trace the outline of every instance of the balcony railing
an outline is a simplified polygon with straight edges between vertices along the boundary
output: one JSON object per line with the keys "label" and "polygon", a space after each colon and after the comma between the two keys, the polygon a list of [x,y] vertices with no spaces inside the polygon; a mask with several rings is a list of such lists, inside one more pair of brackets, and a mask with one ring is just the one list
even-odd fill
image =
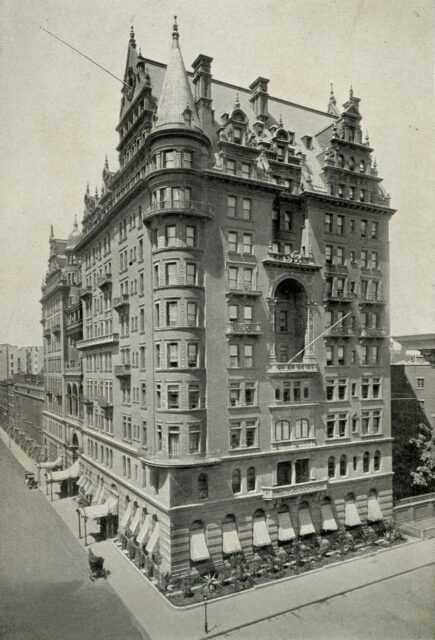
{"label": "balcony railing", "polygon": [[322,268],[316,264],[313,255],[304,256],[301,252],[295,251],[288,253],[284,253],[274,252],[271,246],[268,249],[268,257],[263,260],[263,264],[271,266],[288,267],[288,268],[301,269],[316,270]]}
{"label": "balcony railing", "polygon": [[113,307],[115,310],[119,310],[128,306],[129,306],[129,294],[122,294],[121,296],[113,298]]}
{"label": "balcony railing", "polygon": [[267,487],[263,485],[262,490],[263,500],[274,500],[280,498],[284,498],[326,490],[327,488],[327,482],[325,481],[310,480],[310,481],[302,483]]}
{"label": "balcony railing", "polygon": [[318,366],[317,362],[279,362],[272,358],[268,368],[268,374],[275,375],[289,375],[293,374],[305,376],[310,376],[316,374],[318,371]]}
{"label": "balcony railing", "polygon": [[222,450],[212,450],[207,452],[184,453],[172,452],[166,452],[144,453],[143,458],[145,460],[150,464],[154,464],[164,466],[176,466],[181,464],[184,465],[188,464],[193,466],[197,464],[199,465],[204,464],[208,461],[212,463],[218,460],[222,454]]}
{"label": "balcony railing", "polygon": [[93,405],[93,399],[89,397],[85,396],[83,398],[83,404],[89,406],[89,405]]}
{"label": "balcony railing", "polygon": [[387,297],[382,294],[370,294],[368,293],[364,295],[361,295],[360,300],[360,304],[383,304],[387,302],[386,298]]}
{"label": "balcony railing", "polygon": [[382,338],[387,336],[387,330],[384,328],[369,328],[365,327],[367,328],[361,328],[360,332],[360,336],[363,337],[369,337]]}
{"label": "balcony railing", "polygon": [[119,364],[114,366],[114,374],[118,377],[126,377],[131,375],[131,365],[129,364]]}
{"label": "balcony railing", "polygon": [[72,361],[70,362],[65,364],[65,374],[82,374],[82,367],[81,362]]}
{"label": "balcony railing", "polygon": [[336,326],[336,327],[331,328],[328,332],[325,337],[353,337],[355,334],[355,329],[353,328],[340,326]]}
{"label": "balcony railing", "polygon": [[227,334],[250,335],[261,335],[261,324],[258,322],[229,322],[227,328]]}
{"label": "balcony railing", "polygon": [[201,201],[187,200],[180,199],[180,200],[169,199],[167,200],[159,201],[152,204],[146,209],[144,216],[144,222],[158,215],[163,214],[177,213],[178,214],[183,213],[197,217],[211,219],[213,218],[213,214],[210,205]]}
{"label": "balcony railing", "polygon": [[100,289],[113,285],[112,284],[112,274],[110,273],[106,273],[98,277],[97,284]]}
{"label": "balcony railing", "polygon": [[76,343],[76,349],[83,349],[96,346],[110,344],[119,342],[119,333],[111,333],[111,334],[90,338],[81,340]]}
{"label": "balcony railing", "polygon": [[60,323],[57,323],[52,326],[52,332],[55,333],[60,333],[61,329],[61,327]]}
{"label": "balcony railing", "polygon": [[102,408],[105,410],[111,409],[113,406],[113,401],[107,399],[103,397],[97,397],[96,400],[100,406]]}
{"label": "balcony railing", "polygon": [[92,287],[90,286],[85,286],[87,287],[82,287],[79,291],[79,296],[84,299],[87,298],[92,297]]}
{"label": "balcony railing", "polygon": [[51,329],[47,327],[48,328],[44,328],[43,332],[43,336],[46,337],[50,337],[51,333]]}
{"label": "balcony railing", "polygon": [[357,295],[355,292],[351,292],[338,290],[333,290],[325,293],[324,299],[329,301],[344,302],[352,302],[357,299]]}

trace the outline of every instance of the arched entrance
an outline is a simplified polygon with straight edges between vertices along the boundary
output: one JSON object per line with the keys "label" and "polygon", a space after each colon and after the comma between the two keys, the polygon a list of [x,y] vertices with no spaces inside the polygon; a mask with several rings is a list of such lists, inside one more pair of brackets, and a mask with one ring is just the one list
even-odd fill
{"label": "arched entrance", "polygon": [[307,327],[307,299],[306,292],[302,284],[296,280],[291,278],[286,278],[279,283],[276,287],[274,296],[275,304],[274,333],[275,331],[275,353],[278,362],[287,362],[298,354],[294,361],[301,362],[303,358],[304,354],[305,339]]}

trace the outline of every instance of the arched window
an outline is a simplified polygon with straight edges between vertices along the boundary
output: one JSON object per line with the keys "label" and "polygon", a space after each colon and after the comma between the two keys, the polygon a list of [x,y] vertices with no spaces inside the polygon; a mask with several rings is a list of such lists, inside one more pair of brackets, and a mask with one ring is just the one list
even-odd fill
{"label": "arched window", "polygon": [[286,420],[279,420],[274,424],[275,430],[274,437],[275,441],[290,440],[290,422]]}
{"label": "arched window", "polygon": [[343,168],[344,168],[345,164],[344,156],[340,154],[339,154],[337,158],[338,162],[338,167]]}
{"label": "arched window", "polygon": [[363,456],[363,472],[368,472],[369,470],[370,456],[369,452],[365,452]]}
{"label": "arched window", "polygon": [[199,499],[204,499],[208,497],[208,477],[206,473],[201,473],[198,477],[198,495]]}
{"label": "arched window", "polygon": [[349,170],[353,171],[355,167],[355,161],[353,157],[350,157],[348,162],[348,166]]}
{"label": "arched window", "polygon": [[124,455],[122,458],[122,465],[123,477],[127,476],[126,475],[126,459]]}
{"label": "arched window", "polygon": [[335,475],[335,459],[332,455],[328,460],[328,478],[333,478]]}
{"label": "arched window", "polygon": [[251,466],[247,470],[247,490],[250,491],[255,491],[256,487],[256,473],[255,468]]}
{"label": "arched window", "polygon": [[347,459],[345,455],[342,455],[340,458],[340,476],[345,476],[347,472]]}
{"label": "arched window", "polygon": [[67,386],[66,399],[67,408],[67,412],[70,416],[72,413],[72,403],[71,390],[71,386],[69,383]]}
{"label": "arched window", "polygon": [[381,457],[380,451],[378,449],[374,454],[374,470],[377,471],[380,469]]}
{"label": "arched window", "polygon": [[232,492],[235,493],[239,493],[241,490],[241,474],[239,469],[234,469],[232,473]]}
{"label": "arched window", "polygon": [[359,169],[360,173],[365,173],[365,168],[366,168],[364,160],[360,160],[359,165]]}
{"label": "arched window", "polygon": [[295,435],[296,439],[307,438],[309,437],[310,427],[310,425],[308,419],[302,418],[303,419],[298,419],[295,424]]}

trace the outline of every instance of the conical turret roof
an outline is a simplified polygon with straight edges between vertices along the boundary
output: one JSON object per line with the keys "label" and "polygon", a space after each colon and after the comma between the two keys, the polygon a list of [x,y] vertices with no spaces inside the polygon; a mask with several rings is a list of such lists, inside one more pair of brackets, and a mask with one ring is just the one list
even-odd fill
{"label": "conical turret roof", "polygon": [[184,127],[188,129],[196,129],[202,131],[202,127],[197,112],[179,44],[179,36],[177,23],[175,22],[172,35],[172,45],[169,62],[167,67],[157,112],[157,120],[155,129]]}

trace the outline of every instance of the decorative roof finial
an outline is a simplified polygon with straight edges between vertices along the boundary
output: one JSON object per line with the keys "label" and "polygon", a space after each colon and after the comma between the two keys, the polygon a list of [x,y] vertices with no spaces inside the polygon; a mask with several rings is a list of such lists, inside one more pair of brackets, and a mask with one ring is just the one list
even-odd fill
{"label": "decorative roof finial", "polygon": [[373,166],[375,170],[377,167],[377,163],[376,158],[374,158],[374,161]]}
{"label": "decorative roof finial", "polygon": [[89,181],[87,182],[86,191],[86,195],[89,196],[90,194],[90,188]]}
{"label": "decorative roof finial", "polygon": [[130,38],[129,43],[131,47],[136,48],[136,46],[135,35],[133,26],[131,26],[130,34]]}
{"label": "decorative roof finial", "polygon": [[109,168],[108,157],[106,153],[105,160],[105,169],[109,170]]}
{"label": "decorative roof finial", "polygon": [[366,145],[369,145],[369,135],[368,131],[366,131],[365,140]]}
{"label": "decorative roof finial", "polygon": [[50,239],[54,239],[54,233],[53,224],[51,224],[50,227]]}
{"label": "decorative roof finial", "polygon": [[280,114],[279,121],[279,127],[282,128],[283,126],[282,114]]}
{"label": "decorative roof finial", "polygon": [[177,16],[175,14],[174,19],[173,30],[172,35],[173,39],[177,39],[177,41],[179,37],[177,20]]}
{"label": "decorative roof finial", "polygon": [[77,214],[75,214],[74,217],[74,229],[78,229]]}
{"label": "decorative roof finial", "polygon": [[349,95],[350,99],[354,98],[353,97],[353,89],[352,85],[350,86]]}
{"label": "decorative roof finial", "polygon": [[239,109],[240,107],[240,103],[239,96],[238,92],[236,92],[236,96],[234,108],[235,108]]}
{"label": "decorative roof finial", "polygon": [[97,200],[99,196],[98,193],[98,189],[96,186],[95,191],[95,197]]}
{"label": "decorative roof finial", "polygon": [[334,93],[334,89],[332,81],[330,84],[330,103],[336,104],[336,99]]}

